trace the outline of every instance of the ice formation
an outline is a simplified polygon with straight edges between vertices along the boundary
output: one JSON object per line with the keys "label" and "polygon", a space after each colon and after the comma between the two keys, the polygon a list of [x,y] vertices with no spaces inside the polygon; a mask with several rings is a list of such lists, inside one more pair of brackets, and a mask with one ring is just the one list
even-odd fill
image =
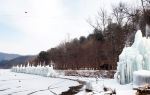
{"label": "ice formation", "polygon": [[119,62],[116,64],[118,64],[117,69],[117,73],[116,71],[115,77],[118,81],[121,84],[125,84],[129,83],[133,81],[133,73],[134,71],[143,70],[150,70],[150,39],[142,36],[142,34],[140,30],[138,30],[135,36],[134,43],[133,42],[132,46],[128,47],[124,47],[124,48],[122,52],[119,56]]}
{"label": "ice formation", "polygon": [[86,82],[86,90],[91,91],[93,90],[92,82],[90,81],[88,82]]}
{"label": "ice formation", "polygon": [[28,63],[28,66],[21,66],[23,65],[19,66],[13,66],[11,70],[12,72],[23,73],[32,74],[44,76],[50,77],[54,77],[58,76],[58,72],[57,74],[55,70],[54,70],[52,65],[50,66],[44,66],[38,65],[37,67],[35,66],[30,66]]}
{"label": "ice formation", "polygon": [[146,70],[138,70],[140,71],[135,71],[133,74],[133,83],[134,87],[138,87],[143,86],[147,84],[150,84],[150,71]]}

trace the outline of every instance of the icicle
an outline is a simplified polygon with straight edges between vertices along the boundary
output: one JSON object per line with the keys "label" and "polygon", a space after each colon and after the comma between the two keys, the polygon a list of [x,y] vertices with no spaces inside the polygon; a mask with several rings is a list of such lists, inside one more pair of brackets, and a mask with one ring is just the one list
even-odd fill
{"label": "icicle", "polygon": [[134,71],[143,70],[150,70],[150,39],[148,39],[144,37],[142,37],[142,34],[140,30],[138,31],[137,31],[133,45],[131,47],[127,47],[125,46],[122,52],[119,56],[119,60],[117,68],[117,71],[115,75],[116,79],[122,84],[126,84],[132,82],[133,80],[133,73]]}
{"label": "icicle", "polygon": [[38,75],[50,77],[54,77],[58,76],[58,75],[54,69],[53,68],[53,67],[48,66],[50,65],[45,66],[41,66],[41,64],[36,67],[37,66],[31,65],[28,64],[27,67],[26,67],[22,65],[18,66],[18,64],[15,68],[14,66],[11,71],[21,73],[25,73]]}

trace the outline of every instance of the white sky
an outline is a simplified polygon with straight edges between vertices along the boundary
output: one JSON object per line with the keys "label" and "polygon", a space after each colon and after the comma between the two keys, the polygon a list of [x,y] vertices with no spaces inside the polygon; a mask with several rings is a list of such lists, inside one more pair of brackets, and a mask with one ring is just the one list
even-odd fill
{"label": "white sky", "polygon": [[[86,21],[89,17],[94,18],[98,10],[102,7],[106,8],[109,12],[112,4],[113,5],[114,5],[120,2],[121,0],[0,0],[0,51],[3,52],[11,53],[28,54],[36,54],[43,50],[46,50],[56,46],[67,39],[69,34],[71,39],[72,38],[83,36],[87,36],[88,34],[92,32],[92,29]],[[128,2],[137,3],[138,0],[122,0],[124,2]]]}

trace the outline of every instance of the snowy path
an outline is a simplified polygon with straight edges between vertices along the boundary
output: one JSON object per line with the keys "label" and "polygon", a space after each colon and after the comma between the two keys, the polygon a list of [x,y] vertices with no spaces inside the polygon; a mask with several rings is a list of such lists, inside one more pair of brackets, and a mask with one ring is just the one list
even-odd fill
{"label": "snowy path", "polygon": [[75,81],[64,79],[55,78],[43,77],[35,75],[24,74],[20,73],[15,73],[11,72],[8,70],[0,70],[0,95],[57,95],[62,93],[63,92],[68,90],[70,86],[75,86],[79,85],[79,83]]}

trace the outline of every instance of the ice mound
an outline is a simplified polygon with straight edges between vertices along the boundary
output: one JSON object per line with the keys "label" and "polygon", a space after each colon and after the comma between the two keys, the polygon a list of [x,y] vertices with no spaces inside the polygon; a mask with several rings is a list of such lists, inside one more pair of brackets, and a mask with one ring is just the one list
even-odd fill
{"label": "ice mound", "polygon": [[119,56],[119,62],[117,63],[118,67],[117,65],[117,71],[115,75],[115,77],[118,81],[121,84],[125,84],[129,83],[133,81],[133,73],[134,71],[143,70],[150,70],[150,39],[142,36],[142,34],[140,30],[138,30],[135,36],[134,42],[132,46],[128,47],[124,47],[124,48],[122,52]]}
{"label": "ice mound", "polygon": [[57,77],[58,76],[58,72],[57,74],[56,72],[53,68],[53,66],[42,66],[38,65],[37,67],[35,66],[30,66],[28,63],[28,66],[21,66],[23,65],[19,66],[13,66],[11,70],[12,72],[23,73],[31,74],[44,76],[49,77]]}
{"label": "ice mound", "polygon": [[150,71],[146,70],[138,70],[140,71],[135,71],[133,74],[133,85],[136,87],[140,87],[141,85],[141,87],[147,84],[150,84]]}

